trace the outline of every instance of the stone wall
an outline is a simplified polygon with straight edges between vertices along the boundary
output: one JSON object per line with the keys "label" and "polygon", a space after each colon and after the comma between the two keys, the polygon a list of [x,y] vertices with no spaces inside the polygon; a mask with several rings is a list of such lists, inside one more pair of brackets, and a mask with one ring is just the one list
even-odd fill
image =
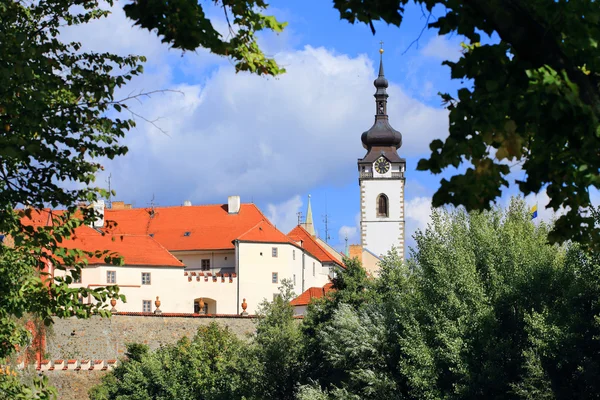
{"label": "stone wall", "polygon": [[57,371],[57,372],[45,373],[48,378],[50,385],[56,387],[59,400],[89,400],[88,392],[90,388],[100,383],[101,379],[107,372],[77,371]]}
{"label": "stone wall", "polygon": [[93,317],[86,320],[73,318],[69,319],[56,319],[51,331],[47,337],[47,358],[54,360],[59,359],[119,359],[125,354],[125,343],[135,342],[147,344],[151,349],[156,349],[162,344],[173,343],[184,336],[192,337],[200,326],[205,326],[215,321],[222,326],[227,327],[234,333],[242,338],[246,338],[255,331],[254,318],[237,316],[204,316],[164,315],[160,316],[148,315],[134,315],[134,313],[127,313],[114,315],[110,318]]}

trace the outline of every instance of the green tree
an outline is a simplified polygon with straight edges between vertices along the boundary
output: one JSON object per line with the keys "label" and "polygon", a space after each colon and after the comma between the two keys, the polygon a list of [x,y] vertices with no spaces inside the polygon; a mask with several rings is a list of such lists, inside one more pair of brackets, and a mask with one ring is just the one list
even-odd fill
{"label": "green tree", "polygon": [[[60,26],[79,25],[107,15],[97,1],[45,0],[30,2],[0,0],[0,42],[2,46],[0,65],[0,228],[3,240],[0,249],[0,358],[5,358],[29,343],[30,336],[23,323],[23,319],[37,319],[48,325],[54,317],[87,317],[93,313],[109,316],[105,306],[107,299],[119,296],[117,287],[72,289],[67,286],[78,276],[87,256],[105,257],[107,263],[120,263],[120,257],[105,251],[87,252],[61,249],[61,241],[72,236],[78,225],[91,223],[95,218],[93,210],[78,208],[80,202],[92,202],[105,195],[105,191],[94,186],[95,173],[103,167],[97,162],[99,158],[112,158],[125,154],[128,149],[118,143],[134,122],[117,114],[128,106],[115,97],[115,91],[141,72],[143,57],[133,56],[122,57],[107,53],[84,52],[78,42],[66,43],[60,40]],[[18,387],[6,375],[0,374],[0,389],[9,397],[47,395],[44,389]],[[66,278],[48,276],[47,265],[71,271]],[[96,300],[90,304],[80,304],[78,297],[89,297]],[[64,212],[43,211],[45,207],[64,207]]]}
{"label": "green tree", "polygon": [[599,398],[600,386],[595,378],[600,366],[600,326],[598,321],[600,286],[600,259],[576,243],[561,246],[548,244],[547,237],[551,227],[542,223],[536,226],[530,222],[527,208],[522,200],[513,200],[508,209],[468,213],[463,210],[435,211],[428,229],[415,235],[417,246],[406,265],[391,256],[383,260],[381,276],[374,285],[378,293],[359,309],[342,303],[337,306],[329,323],[321,326],[317,333],[325,349],[322,353],[325,362],[342,371],[342,380],[323,385],[324,380],[309,382],[299,392],[299,398],[414,399],[541,399]]}
{"label": "green tree", "polygon": [[225,400],[251,398],[253,387],[252,377],[258,365],[249,350],[247,344],[239,339],[230,331],[214,323],[204,327],[200,327],[193,339],[182,338],[176,344],[163,346],[152,353],[140,345],[128,345],[128,352],[135,356],[121,362],[114,371],[103,377],[101,384],[91,389],[89,393],[91,400],[130,399],[194,400],[198,399],[213,400]]}
{"label": "green tree", "polygon": [[323,299],[314,299],[309,305],[301,326],[303,337],[303,343],[302,356],[305,361],[304,371],[302,376],[301,383],[306,385],[310,382],[315,382],[324,387],[338,384],[347,379],[348,375],[344,369],[326,357],[327,351],[321,332],[325,331],[330,328],[335,314],[342,304],[346,305],[354,309],[358,309],[374,301],[376,294],[373,287],[373,283],[368,277],[357,258],[344,258],[345,268],[338,268],[333,282],[332,290]]}
{"label": "green tree", "polygon": [[266,29],[276,32],[281,32],[287,23],[278,22],[275,17],[261,14],[267,7],[267,3],[262,0],[216,0],[212,2],[216,8],[221,8],[228,25],[228,34],[226,38],[217,31],[208,17],[202,4],[194,0],[177,0],[173,1],[155,0],[130,1],[124,6],[125,14],[138,25],[151,31],[156,31],[163,41],[177,48],[185,50],[194,50],[200,47],[205,48],[218,55],[229,57],[234,61],[236,71],[248,71],[262,75],[276,75],[286,71],[277,65],[273,58],[266,57],[257,42],[256,33]]}
{"label": "green tree", "polygon": [[289,279],[284,279],[279,289],[280,294],[274,298],[272,302],[266,300],[261,303],[257,314],[256,333],[253,339],[253,348],[260,366],[256,380],[255,397],[260,399],[285,400],[290,400],[294,399],[297,386],[301,376],[302,368],[304,363],[301,355],[302,345],[302,336],[299,325],[293,316],[294,312],[290,302],[295,296],[292,283]]}

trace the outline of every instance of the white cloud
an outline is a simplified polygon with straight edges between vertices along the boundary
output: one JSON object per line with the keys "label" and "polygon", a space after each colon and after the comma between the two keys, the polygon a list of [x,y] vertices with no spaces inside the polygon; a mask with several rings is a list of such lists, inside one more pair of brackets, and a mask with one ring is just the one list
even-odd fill
{"label": "white cloud", "polygon": [[415,197],[408,201],[405,206],[406,214],[406,219],[413,222],[413,229],[409,229],[408,232],[411,235],[418,229],[424,230],[431,221],[431,197]]}
{"label": "white cloud", "polygon": [[425,230],[431,221],[431,197],[415,197],[405,203],[405,213],[406,219],[405,233],[406,247],[405,251],[408,253],[409,247],[415,247],[415,243],[413,236],[417,230]]}
{"label": "white cloud", "polygon": [[[124,143],[130,148],[127,155],[105,163],[106,171],[98,180],[102,182],[111,172],[113,188],[117,191],[117,197],[127,201],[149,202],[155,193],[158,205],[179,204],[186,198],[195,203],[224,202],[228,195],[239,194],[243,201],[274,202],[280,205],[315,186],[343,184],[355,178],[356,159],[365,154],[359,136],[373,124],[374,104],[372,83],[376,72],[371,60],[364,55],[351,57],[322,48],[305,47],[301,50],[279,52],[275,57],[288,71],[279,78],[264,78],[244,73],[237,74],[227,61],[201,51],[196,54],[171,51],[154,34],[134,27],[117,4],[110,17],[65,34],[85,41],[87,47],[94,50],[149,54],[147,72],[121,91],[122,95],[143,90],[172,89],[180,92],[159,94],[130,105],[137,113],[156,122],[167,134],[139,119],[136,129],[128,133]],[[447,110],[429,107],[410,97],[397,84],[390,82],[388,108],[392,125],[404,134],[402,156],[418,156],[428,153],[428,144],[434,138],[447,136]]]}
{"label": "white cloud", "polygon": [[[106,166],[112,172],[116,190],[127,189],[126,196],[150,198],[152,192],[178,194],[195,202],[220,201],[229,195],[238,194],[245,198],[255,195],[257,199],[283,199],[321,184],[334,184],[354,179],[356,159],[364,154],[359,136],[372,125],[373,103],[371,82],[374,72],[371,62],[364,56],[353,58],[334,54],[322,48],[307,47],[303,50],[279,54],[278,59],[289,71],[278,79],[267,79],[245,74],[235,74],[230,66],[220,68],[202,85],[180,84],[172,88],[183,92],[156,96],[144,102],[136,111],[150,119],[161,118],[157,123],[167,132],[168,136],[143,121],[139,122],[137,131],[129,135],[126,141],[130,149],[128,156]],[[407,96],[396,85],[390,85],[390,117],[396,128],[405,133],[402,155],[411,156],[425,153],[432,138],[445,136],[447,129],[447,111],[428,107]],[[179,198],[162,198],[167,202],[179,201]],[[126,184],[133,181],[140,183],[134,188]],[[151,79],[162,81],[160,76]]]}
{"label": "white cloud", "polygon": [[361,214],[360,211],[356,213],[354,220],[354,226],[348,225],[344,225],[339,228],[337,242],[334,246],[339,252],[344,252],[346,243],[345,239],[348,238],[348,245],[357,244],[361,244],[360,231],[360,218]]}
{"label": "white cloud", "polygon": [[358,238],[358,228],[355,226],[343,226],[339,229],[338,234],[341,243],[345,243],[345,239],[348,238],[348,244],[355,244]]}
{"label": "white cloud", "polygon": [[265,213],[271,222],[282,232],[287,233],[297,225],[298,219],[297,214],[300,210],[303,204],[300,195],[296,195],[291,198],[283,202],[276,204],[268,203]]}
{"label": "white cloud", "polygon": [[445,36],[434,36],[429,41],[421,51],[421,55],[441,60],[457,61],[461,56],[461,49],[459,44],[457,41],[449,39]]}

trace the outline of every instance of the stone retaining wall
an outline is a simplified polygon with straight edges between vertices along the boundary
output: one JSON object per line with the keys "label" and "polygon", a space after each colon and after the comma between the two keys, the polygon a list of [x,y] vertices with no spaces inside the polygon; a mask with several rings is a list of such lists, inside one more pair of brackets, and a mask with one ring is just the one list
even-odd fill
{"label": "stone retaining wall", "polygon": [[246,338],[255,331],[254,318],[238,316],[184,316],[180,313],[176,316],[164,315],[132,315],[133,313],[116,314],[109,318],[93,317],[86,320],[73,318],[69,319],[56,319],[51,332],[47,337],[46,359],[57,359],[102,360],[118,359],[124,355],[126,343],[134,342],[146,344],[152,349],[156,349],[162,344],[173,343],[184,336],[192,337],[200,326],[205,326],[215,321],[222,326],[227,327],[241,338]]}
{"label": "stone retaining wall", "polygon": [[101,379],[107,372],[73,371],[62,371],[60,372],[49,372],[44,374],[48,377],[49,385],[56,387],[58,394],[58,400],[89,400],[88,392],[90,388],[100,383]]}

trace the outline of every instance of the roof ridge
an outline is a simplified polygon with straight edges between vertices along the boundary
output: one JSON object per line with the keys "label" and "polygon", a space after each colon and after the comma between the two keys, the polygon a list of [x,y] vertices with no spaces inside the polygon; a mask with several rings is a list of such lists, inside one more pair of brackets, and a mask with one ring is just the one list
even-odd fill
{"label": "roof ridge", "polygon": [[[275,225],[273,225],[271,221],[265,215],[254,203],[248,203],[253,206],[254,206],[263,219],[270,225],[277,229]],[[285,235],[286,234],[280,231],[281,233]]]}
{"label": "roof ridge", "polygon": [[287,243],[299,248],[303,249],[299,246],[284,233],[278,229],[266,219],[262,219],[262,220],[258,222],[258,223],[248,230],[240,235],[239,234],[235,240],[243,240],[243,237],[251,232],[257,228],[260,224],[265,223],[272,229],[282,237],[282,239],[285,239]]}
{"label": "roof ridge", "polygon": [[[112,211],[123,211],[146,210],[152,210],[172,208],[190,208],[211,207],[228,205],[228,203],[214,203],[212,204],[199,204],[186,206],[184,205],[171,205],[148,207],[149,206],[143,207],[121,208],[117,209],[109,208],[105,208],[105,210]],[[240,206],[252,205],[256,207],[254,203],[240,203]]]}
{"label": "roof ridge", "polygon": [[264,221],[262,220],[260,221],[249,229],[243,233],[237,236],[235,240],[239,240],[241,237],[245,236],[245,235],[253,230]]}
{"label": "roof ridge", "polygon": [[[103,236],[118,236],[137,237],[144,237],[151,238],[150,236],[145,234],[123,233],[108,232],[102,231],[104,232],[99,232],[94,230],[93,232],[77,234],[75,235],[79,237],[86,236],[94,236],[98,235]],[[92,229],[94,228],[89,228]]]}
{"label": "roof ridge", "polygon": [[293,232],[295,230],[300,228],[301,232],[305,233],[309,240],[313,243],[322,251],[328,256],[331,261],[341,266],[342,264],[326,249],[314,238],[312,236],[307,230],[300,225],[298,225],[290,231],[287,236],[289,237],[289,234]]}
{"label": "roof ridge", "polygon": [[139,236],[146,237],[156,244],[163,250],[171,256],[176,262],[185,267],[185,263],[184,265],[183,262],[177,258],[165,247],[159,242],[152,237],[148,235],[131,235],[134,236]]}

